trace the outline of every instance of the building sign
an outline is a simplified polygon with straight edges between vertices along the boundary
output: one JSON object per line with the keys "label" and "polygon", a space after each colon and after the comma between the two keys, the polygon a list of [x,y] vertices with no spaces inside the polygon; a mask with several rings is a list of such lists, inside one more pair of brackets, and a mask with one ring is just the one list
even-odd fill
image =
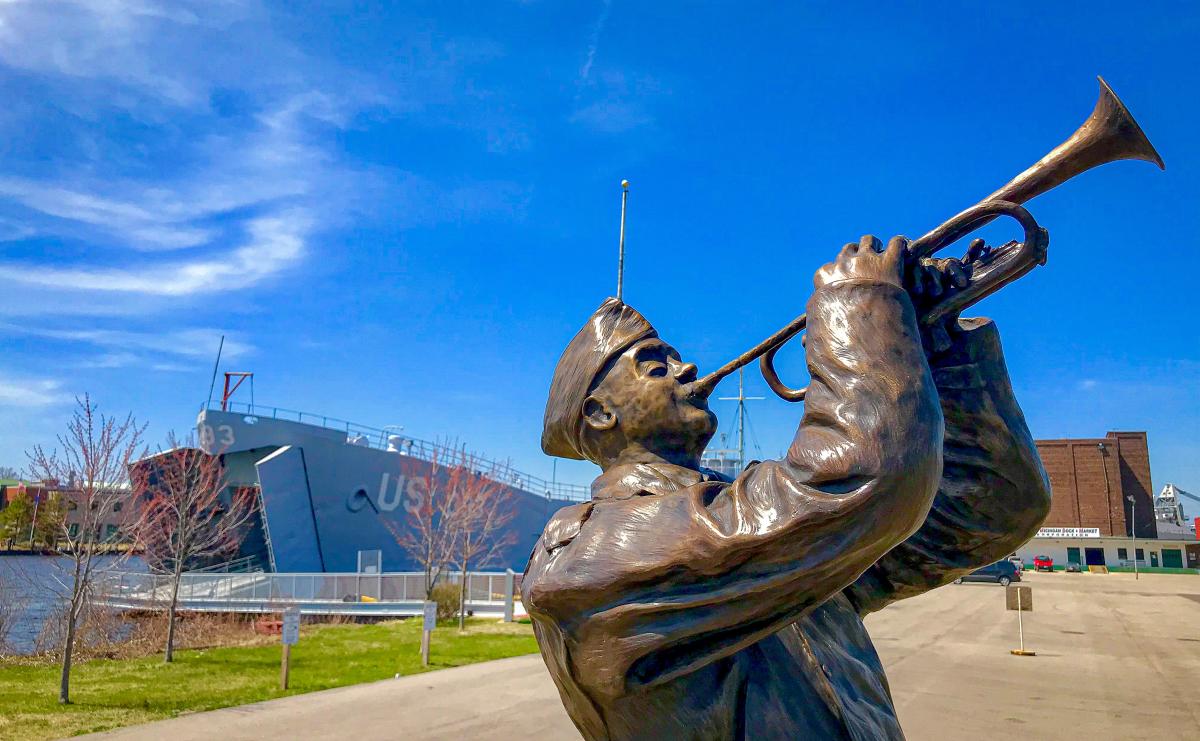
{"label": "building sign", "polygon": [[1011,585],[1006,588],[1006,610],[1033,611],[1032,590],[1030,586]]}
{"label": "building sign", "polygon": [[1040,528],[1037,533],[1036,537],[1041,538],[1100,538],[1100,532],[1098,528],[1056,527]]}
{"label": "building sign", "polygon": [[431,631],[436,629],[437,611],[437,602],[433,601],[425,601],[423,604],[423,627],[424,631]]}
{"label": "building sign", "polygon": [[301,612],[299,607],[290,607],[284,611],[281,629],[281,640],[284,645],[294,645],[298,643]]}

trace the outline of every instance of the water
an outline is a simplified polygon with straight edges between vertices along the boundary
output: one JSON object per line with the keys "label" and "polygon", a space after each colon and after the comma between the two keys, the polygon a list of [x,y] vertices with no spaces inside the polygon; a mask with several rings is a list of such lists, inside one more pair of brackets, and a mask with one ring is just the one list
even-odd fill
{"label": "water", "polygon": [[[62,603],[63,596],[69,592],[73,563],[71,558],[64,556],[1,556],[0,561],[0,599],[15,602],[15,614],[9,618],[13,621],[0,643],[15,653],[26,654],[34,650],[37,637],[46,621],[51,618]],[[127,571],[146,571],[146,566],[140,557],[124,558],[100,555],[95,570],[117,567]]]}

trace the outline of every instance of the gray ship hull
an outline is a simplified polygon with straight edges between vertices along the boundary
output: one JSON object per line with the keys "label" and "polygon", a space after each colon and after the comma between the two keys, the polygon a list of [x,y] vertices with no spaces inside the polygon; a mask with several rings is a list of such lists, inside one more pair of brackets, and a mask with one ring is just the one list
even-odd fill
{"label": "gray ship hull", "polygon": [[[397,542],[411,529],[414,513],[420,505],[438,447],[419,441],[389,437],[380,431],[309,415],[314,423],[278,417],[281,410],[249,408],[244,412],[204,409],[197,420],[198,439],[204,452],[223,455],[230,486],[255,486],[260,490],[261,514],[259,527],[246,538],[241,555],[257,556],[263,565],[280,572],[356,572],[360,551],[381,550],[383,571],[421,570]],[[587,496],[582,488],[557,485],[514,472],[511,481],[500,482],[510,489],[513,517],[507,529],[512,542],[491,567],[522,569],[547,520],[557,509]]]}

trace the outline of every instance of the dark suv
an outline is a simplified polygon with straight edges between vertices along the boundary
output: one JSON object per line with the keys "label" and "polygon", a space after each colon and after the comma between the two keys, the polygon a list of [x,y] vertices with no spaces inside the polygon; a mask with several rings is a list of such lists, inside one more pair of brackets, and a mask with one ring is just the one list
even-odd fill
{"label": "dark suv", "polygon": [[1014,564],[1008,561],[1000,561],[977,570],[955,580],[955,584],[978,581],[998,583],[1002,586],[1006,586],[1012,582],[1021,580],[1021,574]]}

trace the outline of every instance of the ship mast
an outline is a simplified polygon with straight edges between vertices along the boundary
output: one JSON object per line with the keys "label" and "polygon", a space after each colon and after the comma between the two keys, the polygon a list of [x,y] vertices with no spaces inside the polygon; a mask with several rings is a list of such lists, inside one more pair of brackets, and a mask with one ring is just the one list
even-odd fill
{"label": "ship mast", "polygon": [[[748,438],[748,413],[746,401],[763,400],[762,396],[746,396],[743,371],[739,368],[737,397],[718,397],[718,401],[737,401],[736,418],[736,448],[711,448],[706,450],[702,458],[702,464],[731,476],[735,476],[744,470],[747,462],[746,453]],[[727,437],[723,433],[720,438],[723,444]]]}
{"label": "ship mast", "polygon": [[738,369],[738,395],[734,397],[718,397],[718,400],[724,400],[737,401],[737,458],[738,472],[745,469],[746,457],[745,453],[746,439],[745,431],[747,410],[745,402],[751,400],[764,400],[761,396],[751,397],[745,396],[744,382],[744,369]]}

